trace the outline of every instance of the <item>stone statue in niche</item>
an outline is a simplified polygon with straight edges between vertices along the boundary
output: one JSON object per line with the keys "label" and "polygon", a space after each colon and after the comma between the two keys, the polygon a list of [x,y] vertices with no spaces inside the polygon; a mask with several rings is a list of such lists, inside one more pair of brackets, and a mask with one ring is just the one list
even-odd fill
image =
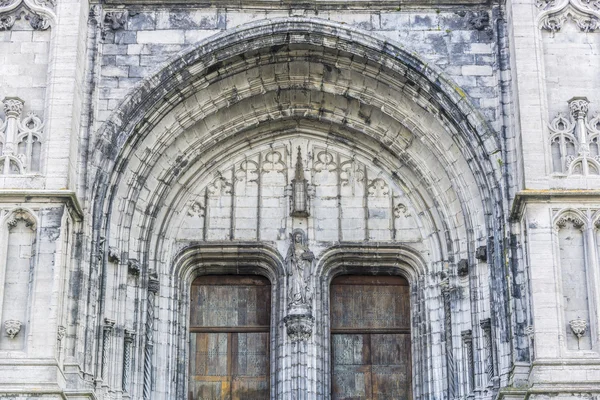
{"label": "stone statue in niche", "polygon": [[300,229],[295,229],[291,235],[291,243],[286,256],[286,265],[288,269],[289,285],[289,297],[288,308],[305,308],[310,309],[312,298],[312,291],[310,287],[310,275],[312,270],[312,266],[315,258],[313,253],[308,247],[306,233]]}

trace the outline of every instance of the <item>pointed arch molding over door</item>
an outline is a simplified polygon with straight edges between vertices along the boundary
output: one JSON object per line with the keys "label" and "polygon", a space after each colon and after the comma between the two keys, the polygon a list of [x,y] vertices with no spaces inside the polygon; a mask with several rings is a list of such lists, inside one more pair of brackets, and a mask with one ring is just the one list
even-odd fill
{"label": "pointed arch molding over door", "polygon": [[[428,322],[427,310],[440,310],[441,279],[458,276],[458,260],[464,261],[462,271],[474,271],[476,247],[486,245],[489,250],[489,272],[497,290],[485,291],[501,330],[506,330],[509,322],[505,286],[503,247],[504,196],[498,137],[449,77],[400,46],[346,26],[322,20],[296,17],[254,23],[215,36],[175,59],[162,72],[141,82],[99,130],[90,161],[89,200],[94,210],[89,250],[89,262],[105,276],[111,267],[105,255],[112,247],[124,263],[131,259],[139,260],[142,289],[150,274],[156,274],[162,288],[156,299],[156,338],[154,356],[154,369],[134,371],[133,381],[143,381],[140,376],[157,377],[153,394],[179,399],[187,396],[189,297],[193,279],[201,274],[265,274],[272,284],[270,398],[292,398],[289,381],[292,346],[302,347],[309,373],[304,384],[308,398],[325,399],[330,394],[329,287],[333,262],[346,269],[359,265],[361,273],[386,270],[393,275],[402,270],[411,285],[411,303]],[[289,234],[298,229],[306,233],[307,247],[314,256],[313,274],[302,280],[312,287],[313,334],[306,343],[292,344],[282,323],[288,309],[288,275],[283,258],[289,247]],[[443,355],[451,346],[441,346],[444,328],[438,319],[413,327],[413,363],[415,374],[414,397],[450,393],[444,370],[460,370],[461,356],[429,358],[432,353]],[[447,308],[460,314],[454,321],[469,321],[487,317],[483,311],[470,311],[471,294],[465,280],[448,282],[463,286],[449,297]],[[291,185],[299,147],[309,209],[291,213]],[[500,376],[508,376],[511,343],[509,338],[497,344]],[[109,281],[101,290],[112,291],[120,282]],[[114,318],[106,307],[100,306],[101,318]],[[340,249],[341,259],[331,260],[331,254]],[[94,357],[88,357],[86,367],[93,369]],[[173,314],[164,319],[163,309]]]}

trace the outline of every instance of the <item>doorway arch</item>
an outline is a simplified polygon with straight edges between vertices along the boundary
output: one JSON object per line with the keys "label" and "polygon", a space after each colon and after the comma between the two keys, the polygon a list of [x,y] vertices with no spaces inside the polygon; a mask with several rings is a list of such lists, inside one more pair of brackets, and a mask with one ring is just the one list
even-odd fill
{"label": "doorway arch", "polygon": [[[383,193],[378,180],[406,195],[406,202],[392,207],[398,218],[414,219],[415,240],[397,241],[390,226],[390,236],[365,236],[363,240],[310,236],[320,265],[329,253],[362,245],[392,250],[388,267],[408,263],[399,258],[397,249],[420,256],[419,266],[411,268],[411,281],[420,283],[412,287],[429,288],[415,304],[420,304],[426,321],[430,312],[445,314],[441,284],[469,287],[457,278],[459,261],[475,264],[475,248],[489,243],[491,278],[503,280],[502,236],[505,220],[502,171],[495,159],[501,151],[496,135],[458,87],[442,73],[394,43],[336,23],[312,18],[286,18],[250,24],[211,38],[173,59],[157,74],[141,82],[100,129],[92,161],[95,167],[90,179],[93,224],[89,260],[101,273],[107,262],[102,251],[111,247],[140,263],[142,292],[153,273],[169,290],[160,293],[158,303],[175,304],[182,300],[175,292],[186,279],[182,269],[175,266],[190,247],[218,245],[248,248],[268,248],[268,254],[285,254],[288,226],[273,231],[273,236],[238,236],[232,222],[226,222],[223,235],[211,237],[190,228],[189,218],[205,218],[206,204],[197,203],[195,190],[216,183],[224,194],[229,194],[219,167],[261,154],[265,146],[297,140],[313,142],[327,150],[356,159],[376,171],[369,185]],[[181,355],[180,331],[176,326],[183,308],[173,305],[168,321],[159,321],[172,336],[160,351],[173,361],[162,366],[161,375],[177,377],[157,383],[155,391],[167,397],[179,395],[178,382],[185,382],[184,373],[173,359]],[[460,361],[458,353],[455,357],[436,359],[438,369],[419,384],[425,395],[456,391],[447,366]],[[315,366],[308,391],[326,398],[328,379],[315,372],[324,354],[315,335],[312,361]],[[463,320],[482,318],[463,294],[447,301],[463,302]],[[498,329],[505,331],[508,324],[508,311],[500,305],[495,311]],[[241,254],[222,254],[233,265],[240,265]],[[287,346],[281,321],[278,325],[281,351]],[[321,286],[325,270],[318,266],[313,278]],[[495,350],[503,354],[510,353],[510,342],[504,341]],[[277,285],[285,291],[285,270],[282,266]],[[432,341],[423,338],[422,352],[431,352]],[[286,395],[282,385],[271,398]],[[191,237],[180,236],[183,229],[189,229]],[[274,381],[285,382],[284,371]],[[446,328],[439,324],[435,331],[438,335]],[[452,354],[452,344],[441,351]],[[380,253],[365,252],[375,259]],[[103,314],[102,303],[95,318]],[[310,162],[318,162],[315,151]],[[498,371],[507,369],[509,365],[500,365]],[[494,294],[503,299],[505,291]],[[286,303],[280,295],[281,310]]]}

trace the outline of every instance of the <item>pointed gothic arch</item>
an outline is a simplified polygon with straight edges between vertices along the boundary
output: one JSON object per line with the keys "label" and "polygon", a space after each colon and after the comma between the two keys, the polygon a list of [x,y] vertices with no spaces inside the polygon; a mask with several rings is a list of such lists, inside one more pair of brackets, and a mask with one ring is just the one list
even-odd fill
{"label": "pointed gothic arch", "polygon": [[[208,189],[221,209],[213,209],[213,216],[234,208],[235,171],[245,170],[271,151],[281,149],[282,160],[292,143],[336,153],[336,163],[357,162],[368,172],[378,206],[371,214],[387,215],[386,194],[407,200],[391,205],[400,218],[413,218],[416,233],[410,252],[421,252],[425,259],[411,279],[438,287],[462,285],[448,279],[457,275],[459,261],[467,265],[475,263],[475,249],[490,240],[490,275],[499,288],[505,287],[502,252],[506,209],[504,201],[499,139],[465,95],[447,76],[394,43],[340,24],[309,18],[287,18],[249,24],[215,36],[170,60],[158,73],[140,82],[102,126],[90,160],[94,167],[89,179],[93,217],[92,251],[87,258],[102,277],[106,274],[108,248],[137,261],[143,286],[156,279],[168,290],[159,293],[157,302],[172,303],[175,291],[186,279],[172,269],[180,252],[188,246],[240,241],[249,248],[267,245],[281,253],[286,245],[285,225],[262,237],[237,235],[234,216],[225,216],[218,236],[200,234],[196,241],[180,236],[181,230],[206,226],[210,210]],[[439,361],[440,374],[423,378],[426,393],[458,393],[450,364],[460,361],[460,355]],[[505,289],[493,292],[494,328],[504,333],[509,323]],[[162,374],[179,376],[175,381],[158,383],[157,391],[178,396],[177,382],[184,382],[184,373],[173,364],[160,366]],[[172,337],[163,350],[174,359],[182,359],[180,338]],[[366,235],[365,240],[376,246],[399,246],[391,236]],[[284,191],[287,163],[272,170],[277,187]],[[324,255],[335,239],[318,240],[318,233],[310,233]],[[450,302],[463,300],[451,293],[437,304],[448,315]],[[234,252],[221,254],[236,265],[245,255]],[[509,355],[511,343],[505,339],[494,351]],[[181,320],[181,308],[171,307],[171,321]],[[104,304],[100,305],[96,322],[104,319]],[[279,352],[288,347],[280,332]],[[187,217],[195,218],[193,227],[184,226]],[[473,318],[484,320],[489,308]],[[508,364],[495,367],[497,372],[508,370]],[[317,393],[315,378],[308,390]],[[392,189],[375,188],[375,181]],[[91,356],[86,362],[91,369],[95,363]],[[141,366],[136,373],[142,378],[145,372]],[[396,253],[400,263],[409,262]],[[451,344],[441,351],[452,352]],[[214,259],[215,267],[224,262]],[[321,349],[310,354],[316,358]],[[496,355],[494,360],[507,360]]]}

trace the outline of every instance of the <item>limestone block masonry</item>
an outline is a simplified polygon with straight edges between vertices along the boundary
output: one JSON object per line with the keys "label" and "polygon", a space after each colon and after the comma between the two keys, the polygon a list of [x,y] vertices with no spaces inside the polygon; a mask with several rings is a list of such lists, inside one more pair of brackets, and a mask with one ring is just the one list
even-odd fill
{"label": "limestone block masonry", "polygon": [[[600,398],[600,2],[584,0],[440,0],[382,1],[165,0],[85,1],[65,0],[0,0],[0,399],[146,400],[256,398],[308,400],[319,399],[596,399]],[[355,315],[342,327],[333,323],[332,281],[380,288],[343,293]],[[270,310],[257,310],[252,293],[270,293]],[[191,284],[203,274],[217,300]],[[208,306],[215,319],[201,318]]]}

